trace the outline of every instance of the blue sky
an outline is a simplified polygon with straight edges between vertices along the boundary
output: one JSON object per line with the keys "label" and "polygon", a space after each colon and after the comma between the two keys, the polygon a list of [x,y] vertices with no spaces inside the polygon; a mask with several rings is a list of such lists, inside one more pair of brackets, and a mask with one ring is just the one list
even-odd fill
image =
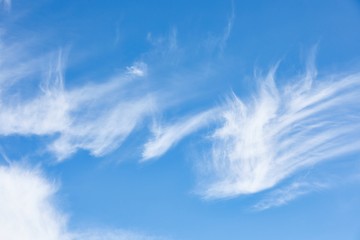
{"label": "blue sky", "polygon": [[360,2],[356,0],[302,1],[266,1],[262,0],[226,1],[112,1],[0,0],[0,239],[15,240],[131,240],[166,239],[180,240],[297,239],[355,240],[360,238],[360,161],[360,111],[359,107],[360,87]]}

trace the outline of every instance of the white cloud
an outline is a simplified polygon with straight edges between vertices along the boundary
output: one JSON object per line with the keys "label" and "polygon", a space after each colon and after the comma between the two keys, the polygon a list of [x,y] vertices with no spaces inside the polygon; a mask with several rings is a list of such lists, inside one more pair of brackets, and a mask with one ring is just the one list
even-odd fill
{"label": "white cloud", "polygon": [[211,119],[215,121],[214,117],[218,109],[214,109],[196,114],[196,115],[183,119],[173,124],[166,126],[160,126],[156,124],[153,127],[152,131],[154,136],[145,144],[143,152],[143,161],[158,157],[164,154],[172,147],[182,139],[187,136],[203,127],[207,125]]}
{"label": "white cloud", "polygon": [[54,193],[56,192],[56,187],[45,179],[39,171],[28,169],[18,166],[0,167],[0,238],[10,240],[31,240],[35,239],[42,240],[64,240],[71,239],[66,232],[66,216],[56,210],[53,200]]}
{"label": "white cloud", "polygon": [[121,143],[152,110],[155,106],[155,102],[154,98],[151,94],[147,94],[139,88],[137,92],[131,91],[135,84],[139,82],[133,82],[134,78],[145,75],[146,67],[145,63],[137,63],[136,65],[129,67],[127,73],[116,76],[104,83],[90,86],[85,86],[65,92],[69,107],[65,109],[70,119],[70,124],[66,124],[64,129],[60,130],[60,136],[50,146],[50,151],[56,153],[60,160],[66,158],[79,149],[85,149],[90,151],[93,155],[98,156],[105,154],[119,146]]}
{"label": "white cloud", "polygon": [[[60,137],[55,140],[50,146],[50,150],[57,154],[60,160],[66,158],[78,149],[84,149],[89,150],[94,156],[100,156],[107,153],[120,145],[123,140],[130,134],[141,120],[151,111],[153,103],[151,97],[142,97],[144,98],[126,101],[121,101],[113,105],[105,105],[101,106],[101,99],[95,106],[91,106],[85,115],[79,116],[75,115],[75,121],[68,127],[62,131]],[[102,107],[102,109],[93,111],[93,107],[95,108]]]}
{"label": "white cloud", "polygon": [[73,231],[68,228],[66,214],[60,211],[55,201],[57,188],[52,181],[47,180],[39,170],[33,169],[18,165],[0,166],[0,239],[13,240],[109,240],[155,240],[160,238],[153,236],[149,236],[135,232],[123,230],[103,229],[97,230]]}
{"label": "white cloud", "polygon": [[147,65],[145,63],[141,62],[136,62],[133,66],[127,67],[128,72],[133,75],[136,76],[142,77],[146,75],[147,73]]}
{"label": "white cloud", "polygon": [[32,86],[42,78],[42,69],[49,64],[49,56],[32,57],[27,55],[26,49],[31,47],[17,43],[8,44],[3,41],[0,44],[0,52],[3,57],[0,61],[0,135],[23,134],[23,135],[34,134],[49,134],[60,131],[67,124],[68,120],[65,113],[67,109],[67,104],[64,93],[62,71],[63,60],[61,50],[58,59],[50,67],[48,71],[44,76],[44,80],[38,90]]}
{"label": "white cloud", "polygon": [[[55,140],[50,144],[48,149],[54,153],[59,160],[69,157],[79,149],[89,150],[94,155],[99,156],[105,154],[119,146],[124,139],[133,131],[147,114],[151,112],[155,104],[154,96],[147,94],[143,85],[135,80],[146,75],[147,67],[145,63],[138,62],[128,68],[123,72],[96,84],[80,86],[70,89],[64,87],[64,55],[61,50],[56,60],[51,62],[48,72],[44,75],[39,88],[35,87],[41,74],[40,70],[44,64],[43,60],[16,63],[14,57],[0,61],[0,83],[2,87],[0,94],[0,135],[6,136],[11,135],[52,135],[57,134]],[[19,53],[4,45],[2,49],[7,55]],[[24,84],[33,89],[28,93]]]}
{"label": "white cloud", "polygon": [[221,34],[217,33],[218,34],[210,34],[207,38],[204,43],[204,45],[206,49],[211,51],[211,52],[219,54],[221,56],[223,55],[227,45],[228,41],[231,36],[231,32],[232,32],[235,21],[235,4],[233,0],[231,2],[231,7],[230,12],[225,25],[223,29]]}
{"label": "white cloud", "polygon": [[30,54],[28,49],[34,48],[34,39],[29,38],[26,43],[21,43],[17,42],[12,39],[10,40],[6,39],[6,30],[0,28],[0,52],[1,56],[0,61],[0,84],[2,92],[6,89],[18,82],[25,79],[27,80],[21,82],[30,82],[39,71],[45,66],[49,59],[47,55]]}
{"label": "white cloud", "polygon": [[231,13],[228,19],[227,24],[224,31],[223,35],[219,42],[219,46],[221,54],[223,52],[226,46],[227,42],[229,38],[234,24],[235,18],[235,10],[234,1],[232,0],[231,3]]}
{"label": "white cloud", "polygon": [[299,79],[292,79],[288,85],[278,88],[274,82],[275,68],[271,70],[266,79],[261,79],[259,91],[250,101],[244,102],[234,95],[228,102],[227,109],[222,112],[222,119],[221,126],[212,135],[213,145],[210,156],[201,167],[206,176],[203,187],[202,194],[205,198],[220,198],[259,192],[277,185],[279,182],[300,170],[360,149],[360,111],[358,101],[360,94],[360,74],[354,74],[339,76],[327,76],[321,79],[316,79],[316,71],[310,67],[306,75]]}
{"label": "white cloud", "polygon": [[305,181],[301,182],[296,181],[285,187],[275,190],[270,193],[263,199],[255,205],[253,207],[254,210],[259,211],[265,210],[270,208],[277,207],[284,205],[293,200],[299,197],[310,193],[316,191],[323,189],[327,187],[327,185],[320,183],[310,183]]}
{"label": "white cloud", "polygon": [[140,234],[135,232],[122,230],[100,230],[96,231],[91,231],[75,234],[75,239],[73,240],[165,240],[165,238],[162,238],[148,235]]}

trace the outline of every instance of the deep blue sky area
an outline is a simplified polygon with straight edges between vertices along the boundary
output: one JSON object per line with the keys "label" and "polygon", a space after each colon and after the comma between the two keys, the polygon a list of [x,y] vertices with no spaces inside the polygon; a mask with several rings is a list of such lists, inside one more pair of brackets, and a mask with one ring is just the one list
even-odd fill
{"label": "deep blue sky area", "polygon": [[[174,240],[255,240],[259,239],[294,240],[360,240],[359,147],[359,108],[355,103],[359,100],[360,36],[360,0],[273,1],[257,0],[210,1],[194,0],[115,1],[81,0],[74,1],[44,0],[33,1],[11,0],[11,7],[6,7],[6,1],[0,1],[4,5],[0,15],[0,75],[6,76],[0,78],[0,115],[20,112],[14,118],[0,117],[0,149],[3,158],[41,169],[44,177],[57,186],[53,207],[68,216],[67,230],[76,232],[85,229],[117,229]],[[310,131],[296,144],[309,143],[309,158],[323,154],[332,161],[314,161],[304,165],[299,163],[287,168],[270,162],[268,175],[254,175],[245,191],[241,193],[243,174],[236,175],[237,168],[243,169],[250,142],[258,137],[251,126],[262,121],[262,113],[248,122],[235,121],[238,127],[231,131],[235,136],[224,145],[213,142],[214,132],[225,120],[230,121],[222,126],[232,126],[230,112],[220,122],[211,117],[187,124],[198,113],[225,105],[234,94],[249,104],[248,109],[256,108],[262,97],[255,94],[267,72],[278,63],[275,78],[280,94],[290,90],[281,87],[300,82],[311,63],[311,55],[318,73],[314,85],[314,91],[302,99],[303,103],[315,95],[318,85],[335,92],[339,89],[339,105],[316,113],[312,119],[318,118],[325,127],[311,126],[322,132],[330,133],[341,130],[339,126],[352,127],[352,132],[316,145],[317,134]],[[60,118],[42,117],[50,108],[61,114],[64,105],[53,105],[52,99],[58,99],[55,92],[45,93],[43,81],[54,65],[54,79],[61,79],[63,86],[55,89],[69,99],[65,108],[66,124],[58,123]],[[203,163],[211,160],[217,146],[223,146],[219,158],[227,156],[230,146],[235,148],[228,158],[239,162],[226,171],[211,175],[211,171]],[[236,190],[227,195],[217,193],[208,198],[201,190],[210,180],[220,176],[230,180]],[[156,138],[163,146],[170,142],[172,147],[145,162],[145,145]],[[355,75],[349,90],[341,90],[342,76]],[[255,209],[256,204],[270,198],[280,201],[263,209]],[[345,119],[333,112],[341,109],[352,116]],[[126,134],[111,138],[116,130],[129,128]],[[21,81],[15,80],[10,85],[13,70],[21,75]],[[146,105],[136,114],[138,100],[145,99]],[[102,239],[134,240],[141,239],[127,237],[111,238],[104,235]],[[279,151],[275,139],[268,142],[274,152]],[[340,154],[332,153],[333,148],[349,147]],[[57,151],[51,146],[61,138],[61,149]],[[272,103],[264,102],[264,116]],[[157,137],[168,133],[169,137],[162,142]],[[262,158],[250,158],[253,164],[261,162]],[[290,160],[302,157],[295,151]],[[254,144],[254,151],[261,151],[260,145]],[[237,129],[249,128],[249,134]],[[316,147],[328,150],[318,153]],[[241,117],[252,119],[250,113]],[[59,127],[51,130],[52,123]],[[285,136],[292,137],[289,129]],[[259,142],[269,135],[263,134]]]}

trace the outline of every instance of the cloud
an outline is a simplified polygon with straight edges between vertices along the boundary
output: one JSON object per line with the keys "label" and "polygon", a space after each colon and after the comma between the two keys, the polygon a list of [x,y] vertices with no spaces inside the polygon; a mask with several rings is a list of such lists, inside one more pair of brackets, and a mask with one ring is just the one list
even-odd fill
{"label": "cloud", "polygon": [[0,230],[0,238],[11,240],[29,240],[33,239],[44,240],[66,240],[71,239],[66,230],[66,223],[67,219],[65,215],[56,210],[53,197],[56,191],[56,187],[45,179],[38,170],[28,169],[14,165],[12,166],[0,166]]}
{"label": "cloud", "polygon": [[15,41],[12,39],[7,39],[6,30],[0,28],[0,52],[1,56],[0,63],[0,86],[3,93],[7,89],[19,82],[25,82],[24,79],[31,82],[36,75],[42,70],[43,66],[46,66],[49,61],[49,54],[39,54],[29,51],[29,49],[37,48],[34,45],[35,40],[30,37],[26,43],[22,43]]}
{"label": "cloud", "polygon": [[229,17],[228,18],[227,24],[225,28],[224,32],[219,42],[220,53],[222,53],[224,50],[226,46],[227,42],[229,38],[234,24],[235,18],[235,10],[234,1],[232,0],[231,3],[231,13]]}
{"label": "cloud", "polygon": [[[122,142],[151,111],[155,105],[154,96],[147,93],[145,87],[139,79],[147,76],[147,65],[143,62],[137,62],[122,72],[93,84],[88,84],[67,89],[64,85],[64,71],[66,52],[60,50],[56,58],[47,57],[47,63],[51,59],[48,69],[45,73],[40,69],[45,69],[44,64],[45,57],[36,58],[32,61],[25,61],[20,63],[13,57],[0,61],[0,82],[2,89],[0,93],[0,135],[4,136],[15,135],[50,135],[55,136],[54,141],[48,145],[48,150],[55,154],[58,159],[62,160],[69,157],[79,149],[86,149],[96,156],[101,156],[118,147]],[[18,54],[17,48],[3,45],[2,51],[5,55]],[[20,50],[25,47],[20,45]]]}
{"label": "cloud", "polygon": [[360,93],[360,74],[336,75],[323,76],[320,80],[317,76],[315,68],[310,64],[307,73],[299,78],[292,79],[281,87],[275,86],[275,67],[271,70],[265,79],[259,79],[259,90],[249,101],[243,101],[234,94],[227,102],[226,109],[221,113],[222,117],[221,126],[215,130],[212,136],[212,147],[210,155],[200,166],[204,177],[201,194],[206,198],[218,198],[231,197],[243,194],[250,194],[274,187],[280,182],[295,173],[311,166],[354,152],[358,152],[360,148],[360,111],[358,101]]}
{"label": "cloud", "polygon": [[121,75],[116,77],[108,83],[86,87],[67,92],[67,100],[71,103],[68,112],[72,122],[62,130],[59,137],[51,144],[50,149],[53,152],[61,159],[66,158],[78,149],[84,149],[89,150],[94,156],[101,156],[118,147],[121,143],[147,115],[151,113],[155,105],[155,101],[153,96],[149,94],[130,96],[133,94],[127,88],[133,87],[131,79],[139,76],[140,68],[133,73],[134,69],[131,69],[130,75]]}
{"label": "cloud", "polygon": [[254,204],[253,209],[257,211],[262,211],[270,208],[277,207],[284,205],[293,200],[299,197],[310,193],[316,191],[323,189],[327,187],[327,185],[320,183],[311,183],[303,181],[296,181],[285,187],[275,190],[270,193],[263,199],[255,205]]}
{"label": "cloud", "polygon": [[211,52],[216,54],[218,56],[223,56],[225,50],[233,28],[236,16],[235,13],[235,4],[233,0],[231,2],[231,7],[229,15],[228,15],[226,23],[223,28],[221,33],[214,34],[210,34],[204,43],[205,48]]}
{"label": "cloud", "polygon": [[154,125],[152,130],[153,134],[153,138],[151,139],[145,144],[143,152],[143,161],[149,160],[153,158],[159,157],[166,153],[169,149],[179,142],[180,140],[198,130],[208,124],[210,120],[215,120],[214,118],[218,109],[213,109],[199,113],[195,115],[181,120],[173,124],[166,126],[160,126],[156,124]]}
{"label": "cloud", "polygon": [[89,230],[82,231],[69,229],[67,215],[60,210],[56,203],[56,193],[58,188],[56,184],[46,178],[39,169],[35,169],[19,165],[12,164],[7,166],[0,165],[0,239],[13,240],[86,240],[155,240],[160,238],[153,236],[149,236],[131,231],[111,229]]}
{"label": "cloud", "polygon": [[165,238],[161,238],[159,237],[141,234],[134,232],[122,230],[100,230],[96,231],[91,231],[75,234],[75,239],[73,240],[165,240]]}
{"label": "cloud", "polygon": [[133,66],[127,67],[128,73],[133,74],[131,75],[142,77],[146,75],[147,73],[147,65],[145,63],[141,62],[136,62]]}
{"label": "cloud", "polygon": [[[9,79],[4,77],[4,82],[2,90],[0,93],[0,124],[0,134],[4,136],[15,134],[27,135],[32,134],[42,135],[43,134],[51,134],[62,131],[70,123],[66,113],[69,107],[64,91],[61,64],[62,66],[62,60],[60,57],[59,60],[55,66],[48,72],[48,75],[40,87],[42,92],[33,97],[25,96],[21,99],[20,95],[25,95],[27,94],[20,91],[23,90],[23,82],[27,81],[31,81],[35,74],[24,71],[18,75],[19,78],[12,81],[6,81]],[[5,67],[3,71],[12,72],[12,71]],[[29,69],[34,65],[31,62]],[[6,72],[5,74],[1,74],[3,77],[7,75]],[[11,73],[9,77],[13,77]]]}

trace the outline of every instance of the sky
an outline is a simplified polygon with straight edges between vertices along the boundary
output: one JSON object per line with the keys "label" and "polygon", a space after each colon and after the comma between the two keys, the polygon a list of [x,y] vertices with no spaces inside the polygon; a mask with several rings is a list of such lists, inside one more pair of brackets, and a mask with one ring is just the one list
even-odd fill
{"label": "sky", "polygon": [[15,240],[235,240],[243,239],[312,240],[356,240],[360,239],[360,18],[360,0],[271,1],[259,0],[208,1],[190,0],[118,1],[0,0],[0,239]]}

